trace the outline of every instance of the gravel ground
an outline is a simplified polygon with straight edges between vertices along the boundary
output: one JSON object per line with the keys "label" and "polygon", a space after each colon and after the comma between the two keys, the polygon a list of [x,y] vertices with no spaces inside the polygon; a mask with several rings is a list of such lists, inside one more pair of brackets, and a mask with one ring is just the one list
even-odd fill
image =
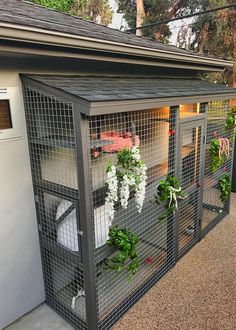
{"label": "gravel ground", "polygon": [[138,301],[111,330],[137,330],[141,329],[182,330],[236,330],[236,194],[232,194],[231,214],[220,223],[198,244],[184,257],[178,263],[175,268],[162,278],[143,298]]}

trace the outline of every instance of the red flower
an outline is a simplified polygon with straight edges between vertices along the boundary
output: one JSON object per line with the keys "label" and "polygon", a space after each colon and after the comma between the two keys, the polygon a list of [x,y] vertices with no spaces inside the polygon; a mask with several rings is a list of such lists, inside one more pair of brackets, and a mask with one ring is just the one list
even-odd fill
{"label": "red flower", "polygon": [[153,262],[153,258],[151,257],[147,257],[146,260],[146,264],[151,265]]}
{"label": "red flower", "polygon": [[223,170],[224,172],[228,172],[228,171],[227,167],[224,167]]}
{"label": "red flower", "polygon": [[170,130],[169,131],[169,136],[171,136],[175,135],[175,131],[176,130],[172,129]]}

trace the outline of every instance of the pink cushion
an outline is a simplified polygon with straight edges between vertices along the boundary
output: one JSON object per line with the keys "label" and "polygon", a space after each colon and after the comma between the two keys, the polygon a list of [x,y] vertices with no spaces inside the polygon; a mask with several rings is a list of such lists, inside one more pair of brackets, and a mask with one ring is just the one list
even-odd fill
{"label": "pink cushion", "polygon": [[[113,141],[113,143],[102,147],[102,149],[103,151],[108,153],[117,152],[123,150],[125,147],[129,149],[132,147],[132,134],[128,132],[102,132],[100,138],[103,140],[109,140]],[[140,145],[140,140],[138,135],[135,135],[135,145],[138,146]]]}

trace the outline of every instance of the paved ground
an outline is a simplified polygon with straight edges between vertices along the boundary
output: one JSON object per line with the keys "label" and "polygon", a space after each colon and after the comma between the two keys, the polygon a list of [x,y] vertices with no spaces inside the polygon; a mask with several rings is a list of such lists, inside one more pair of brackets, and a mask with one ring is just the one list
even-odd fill
{"label": "paved ground", "polygon": [[[236,330],[236,194],[234,194],[232,203],[231,214],[219,224],[176,265],[176,267],[171,271],[144,296],[111,330],[152,330],[156,329],[163,330]],[[47,306],[42,305],[13,324],[5,329],[8,330],[70,330],[74,329],[69,325]]]}

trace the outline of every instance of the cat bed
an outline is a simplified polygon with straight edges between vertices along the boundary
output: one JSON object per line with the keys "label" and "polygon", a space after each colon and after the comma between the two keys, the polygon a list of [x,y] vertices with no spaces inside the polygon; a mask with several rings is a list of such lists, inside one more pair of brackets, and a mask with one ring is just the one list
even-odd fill
{"label": "cat bed", "polygon": [[[110,131],[112,132],[102,132],[100,138],[103,140],[113,141],[113,143],[108,145],[103,146],[102,149],[105,152],[110,153],[117,152],[123,150],[126,146],[126,148],[131,149],[131,148],[133,144],[132,138],[132,134],[129,132],[116,132]],[[138,135],[135,135],[135,146],[139,146],[140,144],[140,140]]]}
{"label": "cat bed", "polygon": [[[57,242],[62,245],[66,247],[72,251],[79,251],[78,238],[78,231],[76,217],[76,211],[75,209],[57,226]],[[106,218],[105,205],[99,207],[94,210],[94,216],[95,238],[95,244],[96,248],[98,248],[105,244],[108,238],[108,235],[110,223]],[[66,200],[62,200],[59,205],[57,211],[56,215],[56,219],[59,219],[61,216],[72,204],[71,202]]]}

